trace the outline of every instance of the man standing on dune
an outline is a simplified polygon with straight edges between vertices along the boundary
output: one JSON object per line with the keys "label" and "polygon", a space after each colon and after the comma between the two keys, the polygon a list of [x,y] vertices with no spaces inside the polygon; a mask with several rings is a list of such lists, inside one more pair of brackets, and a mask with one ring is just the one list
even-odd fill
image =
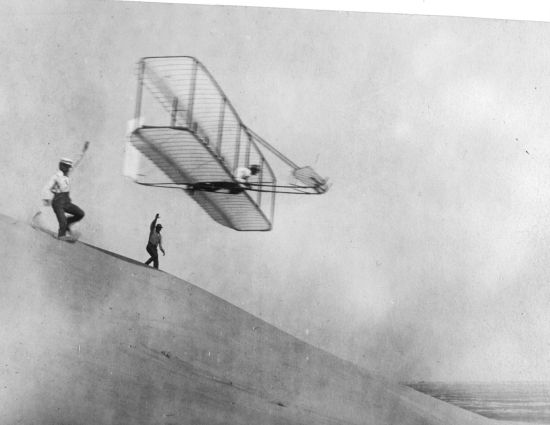
{"label": "man standing on dune", "polygon": [[[80,155],[76,161],[66,158],[62,158],[59,163],[59,169],[50,179],[43,190],[43,204],[49,206],[51,205],[53,209],[59,224],[58,238],[62,240],[70,240],[75,239],[75,235],[68,236],[67,232],[71,233],[71,225],[81,220],[85,214],[83,210],[73,203],[70,197],[70,180],[69,175],[80,163],[89,146],[89,142],[87,140]],[[69,218],[65,215],[69,213]]]}
{"label": "man standing on dune", "polygon": [[163,226],[159,223],[158,225],[156,221],[160,218],[158,212],[150,225],[150,230],[148,242],[146,249],[150,256],[150,258],[144,264],[149,265],[152,261],[155,269],[159,269],[159,265],[157,245],[165,256],[165,252],[162,245],[162,238],[160,232]]}

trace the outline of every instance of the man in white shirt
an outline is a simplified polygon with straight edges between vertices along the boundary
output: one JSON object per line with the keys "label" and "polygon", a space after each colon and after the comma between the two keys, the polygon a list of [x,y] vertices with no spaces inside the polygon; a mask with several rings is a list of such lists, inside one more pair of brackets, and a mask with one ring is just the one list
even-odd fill
{"label": "man in white shirt", "polygon": [[[62,158],[59,163],[59,170],[50,178],[43,191],[43,201],[44,205],[51,205],[59,223],[58,238],[64,240],[70,239],[66,232],[70,230],[70,226],[83,218],[86,213],[76,205],[72,203],[70,196],[70,180],[69,175],[70,171],[78,166],[89,146],[89,142],[86,141],[81,154],[75,162],[67,158]],[[68,213],[69,217],[64,214]]]}
{"label": "man in white shirt", "polygon": [[233,194],[237,194],[242,192],[246,189],[252,187],[248,181],[251,176],[257,175],[260,171],[260,166],[255,164],[248,167],[239,167],[235,170],[234,177],[239,184],[238,186],[231,189],[229,193]]}
{"label": "man in white shirt", "polygon": [[250,177],[259,173],[260,169],[259,165],[251,165],[248,167],[240,167],[236,169],[234,176],[235,178],[238,182],[246,185],[249,186],[248,181]]}

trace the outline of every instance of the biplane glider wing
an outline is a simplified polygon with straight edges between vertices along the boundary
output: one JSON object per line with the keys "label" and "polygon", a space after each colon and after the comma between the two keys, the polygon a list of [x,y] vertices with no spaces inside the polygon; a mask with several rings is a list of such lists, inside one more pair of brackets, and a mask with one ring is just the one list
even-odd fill
{"label": "biplane glider wing", "polygon": [[[271,231],[274,214],[275,193],[313,194],[324,193],[327,189],[326,180],[317,175],[310,167],[298,167],[264,140],[245,126],[230,102],[217,83],[203,65],[193,57],[182,56],[178,57],[150,57],[139,60],[138,89],[134,122],[128,141],[126,163],[132,150],[139,152],[139,158],[132,170],[126,165],[126,175],[130,176],[138,183],[152,186],[184,189],[216,222],[236,230],[245,231]],[[263,152],[274,155],[291,171],[294,181],[284,185],[278,184],[275,172]],[[244,187],[235,179],[234,172],[239,167],[247,167],[252,164],[259,164],[261,172],[251,177]]]}
{"label": "biplane glider wing", "polygon": [[[145,176],[138,176],[137,181],[142,184],[151,185],[159,187],[177,187],[186,188],[194,183],[209,182],[232,182],[231,173],[220,159],[212,153],[208,146],[198,140],[195,134],[186,128],[155,128],[141,127],[133,132],[131,136],[131,144],[166,175],[165,179],[148,180]],[[227,191],[211,192],[199,190],[185,190],[217,223],[238,230],[252,230],[259,231],[271,229],[271,211],[264,211],[261,207],[261,200],[254,199],[246,191],[236,194],[227,193]]]}

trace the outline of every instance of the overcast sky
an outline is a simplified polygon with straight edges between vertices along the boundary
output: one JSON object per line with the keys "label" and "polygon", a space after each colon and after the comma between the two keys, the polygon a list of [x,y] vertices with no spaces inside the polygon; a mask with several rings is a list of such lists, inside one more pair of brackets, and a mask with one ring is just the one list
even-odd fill
{"label": "overcast sky", "polygon": [[[63,156],[76,156],[85,139],[93,143],[84,162],[73,174],[72,198],[87,214],[80,227],[84,241],[145,261],[148,226],[157,211],[161,216],[167,256],[160,259],[162,269],[197,285],[307,341],[383,375],[403,380],[550,379],[550,265],[549,261],[550,111],[550,23],[348,12],[125,2],[39,0],[2,3],[0,45],[3,73],[0,83],[0,118],[4,134],[0,162],[3,172],[0,212],[27,221],[39,204],[40,190]],[[299,165],[310,165],[334,182],[330,192],[320,197],[278,197],[273,231],[266,233],[238,233],[214,223],[186,194],[136,185],[122,176],[126,126],[134,111],[137,60],[149,55],[189,55],[197,57],[215,77],[247,125]],[[45,211],[50,227],[57,226],[52,211]]]}

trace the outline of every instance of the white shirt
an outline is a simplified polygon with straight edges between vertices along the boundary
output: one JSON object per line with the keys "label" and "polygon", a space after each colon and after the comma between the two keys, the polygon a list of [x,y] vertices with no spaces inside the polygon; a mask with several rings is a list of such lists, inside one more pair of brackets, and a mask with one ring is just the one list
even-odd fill
{"label": "white shirt", "polygon": [[48,180],[48,182],[44,188],[42,194],[43,199],[51,199],[51,194],[65,193],[70,191],[70,181],[69,177],[65,175],[60,169]]}
{"label": "white shirt", "polygon": [[234,176],[237,181],[241,183],[246,183],[251,176],[252,174],[249,168],[245,167],[240,167],[236,169]]}
{"label": "white shirt", "polygon": [[[42,199],[46,200],[52,198],[52,194],[65,193],[70,192],[70,180],[69,176],[64,174],[61,170],[58,170],[48,181],[42,192]],[[68,173],[72,172],[78,165],[81,161],[84,154],[83,152],[74,163]]]}

